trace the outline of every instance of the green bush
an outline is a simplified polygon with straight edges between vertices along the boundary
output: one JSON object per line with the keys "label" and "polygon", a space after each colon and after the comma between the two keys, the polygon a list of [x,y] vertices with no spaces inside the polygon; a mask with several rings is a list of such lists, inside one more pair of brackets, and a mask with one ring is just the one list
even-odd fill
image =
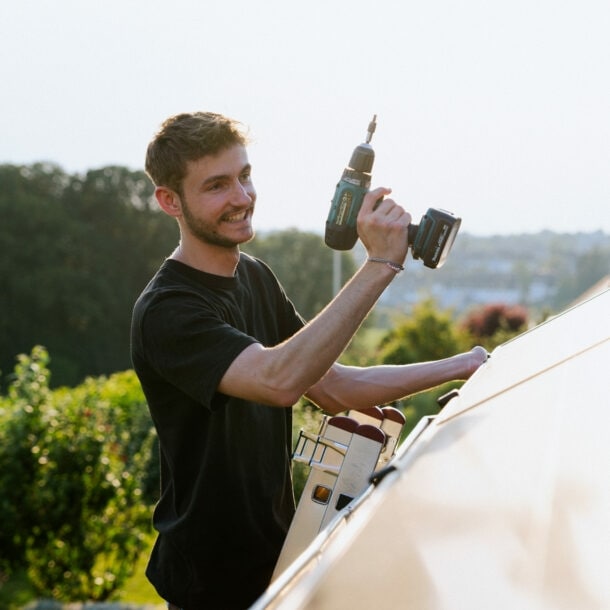
{"label": "green bush", "polygon": [[[381,340],[378,349],[378,357],[381,362],[389,364],[415,363],[445,358],[470,349],[474,345],[472,337],[455,323],[451,310],[439,310],[433,299],[426,299],[416,304],[410,316],[402,318]],[[424,392],[410,396],[398,401],[394,405],[404,413],[406,422],[403,432],[403,438],[409,433],[422,417],[437,414],[439,410],[438,398],[452,389],[461,386],[462,382],[450,382]]]}
{"label": "green bush", "polygon": [[518,305],[510,305],[502,303],[491,303],[472,309],[463,319],[461,325],[474,339],[478,343],[490,351],[499,345],[511,339],[527,329],[528,323],[528,313],[524,306]]}
{"label": "green bush", "polygon": [[144,399],[132,371],[108,377],[90,378],[74,389],[49,390],[48,353],[38,346],[29,356],[20,355],[7,396],[0,399],[0,520],[3,524],[0,534],[0,545],[3,549],[0,569],[7,574],[24,567],[38,594],[62,600],[105,600],[120,587],[130,575],[150,531],[150,503],[145,494],[155,453],[153,448],[155,437]]}

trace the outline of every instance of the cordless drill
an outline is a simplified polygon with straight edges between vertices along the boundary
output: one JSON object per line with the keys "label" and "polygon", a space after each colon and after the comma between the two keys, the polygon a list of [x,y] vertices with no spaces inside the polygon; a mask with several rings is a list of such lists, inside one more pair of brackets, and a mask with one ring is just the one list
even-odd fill
{"label": "cordless drill", "polygon": [[[337,185],[326,223],[325,242],[328,246],[336,250],[350,250],[355,244],[358,238],[356,221],[365,195],[370,187],[372,170],[375,154],[370,142],[376,128],[376,114],[368,126],[366,140],[354,149],[349,164],[344,170],[341,178]],[[424,265],[430,268],[437,268],[443,265],[453,244],[462,220],[446,210],[429,208],[418,225],[410,224],[408,230],[408,242],[414,259],[422,259]]]}

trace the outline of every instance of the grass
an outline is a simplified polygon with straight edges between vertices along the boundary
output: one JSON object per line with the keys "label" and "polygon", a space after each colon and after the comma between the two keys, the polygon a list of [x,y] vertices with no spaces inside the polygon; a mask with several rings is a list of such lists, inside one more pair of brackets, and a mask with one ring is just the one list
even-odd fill
{"label": "grass", "polygon": [[151,536],[149,547],[145,551],[141,553],[132,576],[121,590],[117,598],[122,602],[138,604],[154,604],[158,605],[163,604],[163,600],[161,599],[152,585],[145,576],[145,571],[148,560],[154,541],[154,536]]}
{"label": "grass", "polygon": [[7,610],[18,610],[34,599],[35,595],[25,573],[20,572],[15,574],[10,578],[0,579],[0,608]]}
{"label": "grass", "polygon": [[[114,597],[118,603],[145,605],[154,605],[164,609],[166,606],[146,577],[145,570],[152,545],[155,537],[151,536],[148,548],[141,553],[132,576]],[[14,574],[9,578],[0,580],[0,609],[5,610],[19,610],[36,599],[36,594],[29,581],[26,572],[22,571]]]}

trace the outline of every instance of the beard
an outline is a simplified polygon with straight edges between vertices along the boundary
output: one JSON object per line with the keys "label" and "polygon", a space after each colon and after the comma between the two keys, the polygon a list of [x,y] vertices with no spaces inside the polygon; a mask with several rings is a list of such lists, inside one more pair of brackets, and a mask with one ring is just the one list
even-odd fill
{"label": "beard", "polygon": [[254,237],[254,229],[251,235],[246,239],[241,239],[237,240],[221,234],[218,230],[217,225],[195,217],[185,199],[181,196],[182,208],[182,215],[185,223],[192,235],[205,244],[213,245],[229,249],[235,248],[241,244],[251,241]]}

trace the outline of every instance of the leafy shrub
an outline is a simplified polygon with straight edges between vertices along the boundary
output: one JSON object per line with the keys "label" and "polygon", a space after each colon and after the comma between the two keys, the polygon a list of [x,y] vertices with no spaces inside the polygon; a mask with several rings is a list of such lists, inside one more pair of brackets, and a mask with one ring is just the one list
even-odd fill
{"label": "leafy shrub", "polygon": [[[379,358],[384,364],[397,364],[421,362],[445,358],[469,349],[473,346],[471,336],[456,325],[450,310],[439,310],[433,299],[425,299],[414,306],[412,313],[401,321],[381,339],[378,350]],[[403,411],[407,420],[402,435],[406,436],[423,416],[436,414],[439,410],[438,398],[453,388],[461,386],[461,382],[451,382],[395,402],[395,406]]]}
{"label": "leafy shrub", "polygon": [[49,390],[48,353],[38,346],[29,356],[20,356],[7,397],[0,399],[0,520],[3,524],[0,540],[3,549],[1,569],[8,572],[25,566],[31,582],[39,594],[64,600],[107,599],[130,576],[150,530],[150,508],[145,496],[155,437],[143,397],[132,372],[94,379],[90,378],[74,389]]}
{"label": "leafy shrub", "polygon": [[381,361],[387,364],[394,364],[413,363],[443,358],[453,355],[471,347],[468,336],[460,332],[455,325],[450,311],[442,311],[438,309],[433,299],[427,299],[415,305],[411,315],[400,322],[384,336],[380,343],[379,354]]}
{"label": "leafy shrub", "polygon": [[468,313],[461,325],[475,340],[483,345],[489,350],[512,338],[527,328],[528,320],[528,312],[523,306],[500,303],[492,303],[480,307]]}

